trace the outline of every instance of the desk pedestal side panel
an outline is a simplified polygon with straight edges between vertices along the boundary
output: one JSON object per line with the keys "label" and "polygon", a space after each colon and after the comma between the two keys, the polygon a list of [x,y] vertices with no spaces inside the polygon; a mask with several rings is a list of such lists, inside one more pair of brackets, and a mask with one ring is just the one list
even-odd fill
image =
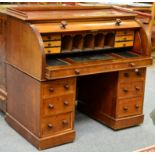
{"label": "desk pedestal side panel", "polygon": [[[78,80],[78,87],[79,85],[78,92],[78,109],[83,112],[87,114],[91,117],[101,122],[114,129],[120,129],[141,124],[143,121],[143,98],[144,94],[145,74],[145,68],[142,68],[138,69],[134,69],[121,71],[102,74],[100,74],[93,76],[86,76],[85,78],[79,79]],[[94,93],[97,92],[99,93]]]}
{"label": "desk pedestal side panel", "polygon": [[43,149],[62,144],[73,141],[75,137],[74,125],[75,101],[75,95],[76,85],[76,79],[72,78],[50,81],[45,82],[41,82],[33,78],[13,67],[7,64],[7,75],[8,83],[7,81],[8,93],[8,103],[6,116],[6,120],[9,124],[11,126],[18,132],[39,149]]}

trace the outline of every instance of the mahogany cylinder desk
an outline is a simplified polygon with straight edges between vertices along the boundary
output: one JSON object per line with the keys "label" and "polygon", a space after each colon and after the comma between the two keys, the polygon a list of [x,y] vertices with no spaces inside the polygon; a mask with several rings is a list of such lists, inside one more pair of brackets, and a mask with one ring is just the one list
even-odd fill
{"label": "mahogany cylinder desk", "polygon": [[56,7],[48,5],[49,6],[18,6],[9,8],[2,14],[6,23],[5,29],[6,77],[7,101],[6,120],[8,124],[39,149],[43,149],[66,143],[71,142],[75,139],[74,119],[75,115],[75,103],[77,103],[77,109],[98,121],[115,130],[129,127],[141,124],[144,118],[143,111],[143,103],[145,84],[146,67],[152,65],[152,60],[150,54],[151,48],[150,41],[141,23],[135,19],[136,15],[124,12],[116,8],[109,6],[99,6],[93,7],[83,6],[60,6]]}

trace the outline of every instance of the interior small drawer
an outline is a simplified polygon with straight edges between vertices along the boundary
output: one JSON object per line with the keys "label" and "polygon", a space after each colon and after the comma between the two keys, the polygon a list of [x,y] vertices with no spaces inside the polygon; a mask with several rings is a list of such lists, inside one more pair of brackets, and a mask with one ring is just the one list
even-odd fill
{"label": "interior small drawer", "polygon": [[120,42],[115,42],[114,46],[115,48],[124,47],[128,47],[133,46],[133,41],[124,41]]}
{"label": "interior small drawer", "polygon": [[46,34],[42,35],[42,37],[43,41],[52,40],[61,40],[61,34]]}
{"label": "interior small drawer", "polygon": [[54,97],[48,99],[44,99],[43,102],[43,114],[44,118],[46,116],[50,116],[58,114],[63,113],[69,112],[74,110],[75,106],[74,103],[75,105],[75,96],[72,92],[72,94],[63,95]]}
{"label": "interior small drawer", "polygon": [[67,130],[71,130],[73,127],[73,114],[71,113],[67,113],[65,114],[57,115],[50,117],[48,117],[42,120],[41,129],[42,133],[41,131],[43,137],[48,136],[50,136],[61,133],[61,132],[65,132]]}
{"label": "interior small drawer", "polygon": [[50,47],[61,46],[61,41],[48,41],[44,42],[44,47]]}
{"label": "interior small drawer", "polygon": [[61,49],[61,47],[50,47],[48,48],[44,48],[45,53],[48,54],[60,53]]}
{"label": "interior small drawer", "polygon": [[119,30],[121,31],[116,31],[116,35],[118,36],[125,35],[133,35],[134,37],[134,30]]}
{"label": "interior small drawer", "polygon": [[134,36],[133,35],[130,35],[126,36],[117,36],[115,37],[115,41],[133,41],[134,40]]}
{"label": "interior small drawer", "polygon": [[119,100],[117,105],[116,116],[117,118],[130,116],[133,115],[137,115],[142,113],[143,106],[142,102],[143,104],[143,98],[141,97],[137,97],[135,98],[123,99]]}

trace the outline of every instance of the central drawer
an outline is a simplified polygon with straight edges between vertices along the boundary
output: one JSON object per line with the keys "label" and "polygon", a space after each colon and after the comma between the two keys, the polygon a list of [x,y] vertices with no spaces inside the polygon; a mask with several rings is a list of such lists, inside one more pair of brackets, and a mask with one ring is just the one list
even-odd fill
{"label": "central drawer", "polygon": [[49,116],[58,114],[63,113],[69,112],[74,110],[75,106],[74,104],[75,100],[75,95],[73,94],[67,94],[69,95],[58,96],[60,97],[55,97],[47,99],[44,99],[43,102],[43,116]]}
{"label": "central drawer", "polygon": [[42,133],[43,138],[45,136],[47,136],[52,135],[67,131],[67,130],[71,130],[73,127],[73,117],[72,119],[73,115],[72,117],[73,114],[71,113],[67,113],[65,114],[57,115],[43,119],[41,127]]}

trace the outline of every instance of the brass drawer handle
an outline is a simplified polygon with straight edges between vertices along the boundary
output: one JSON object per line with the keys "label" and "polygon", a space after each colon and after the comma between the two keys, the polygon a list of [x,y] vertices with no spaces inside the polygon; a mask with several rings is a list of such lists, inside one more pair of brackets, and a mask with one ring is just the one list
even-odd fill
{"label": "brass drawer handle", "polygon": [[60,28],[65,29],[66,29],[67,24],[68,25],[66,21],[61,21],[60,26]]}
{"label": "brass drawer handle", "polygon": [[64,125],[68,125],[68,121],[67,120],[63,120],[62,123]]}
{"label": "brass drawer handle", "polygon": [[137,103],[135,106],[136,109],[139,109],[139,105]]}
{"label": "brass drawer handle", "polygon": [[75,74],[79,75],[80,74],[80,70],[76,69],[75,72]]}
{"label": "brass drawer handle", "polygon": [[51,53],[50,49],[49,51],[48,49],[48,53]]}
{"label": "brass drawer handle", "polygon": [[48,46],[51,46],[51,43],[48,43]]}
{"label": "brass drawer handle", "polygon": [[124,111],[128,111],[128,107],[124,107],[123,109]]}
{"label": "brass drawer handle", "polygon": [[124,75],[124,77],[129,77],[129,73],[125,72]]}
{"label": "brass drawer handle", "polygon": [[129,91],[127,90],[129,89],[125,88],[122,90],[126,93]]}
{"label": "brass drawer handle", "polygon": [[116,19],[115,25],[118,26],[120,26],[121,22],[122,22],[121,19]]}
{"label": "brass drawer handle", "polygon": [[48,124],[48,128],[51,129],[53,128],[53,125],[52,124]]}
{"label": "brass drawer handle", "polygon": [[69,85],[67,84],[65,84],[64,87],[67,91],[69,89]]}
{"label": "brass drawer handle", "polygon": [[54,107],[54,105],[52,104],[48,104],[48,108],[51,109],[55,108]]}
{"label": "brass drawer handle", "polygon": [[135,67],[135,63],[130,63],[128,64],[132,67]]}
{"label": "brass drawer handle", "polygon": [[67,106],[69,105],[69,102],[68,101],[64,101],[64,105]]}
{"label": "brass drawer handle", "polygon": [[50,87],[52,88],[49,88],[49,92],[54,92],[54,88]]}

